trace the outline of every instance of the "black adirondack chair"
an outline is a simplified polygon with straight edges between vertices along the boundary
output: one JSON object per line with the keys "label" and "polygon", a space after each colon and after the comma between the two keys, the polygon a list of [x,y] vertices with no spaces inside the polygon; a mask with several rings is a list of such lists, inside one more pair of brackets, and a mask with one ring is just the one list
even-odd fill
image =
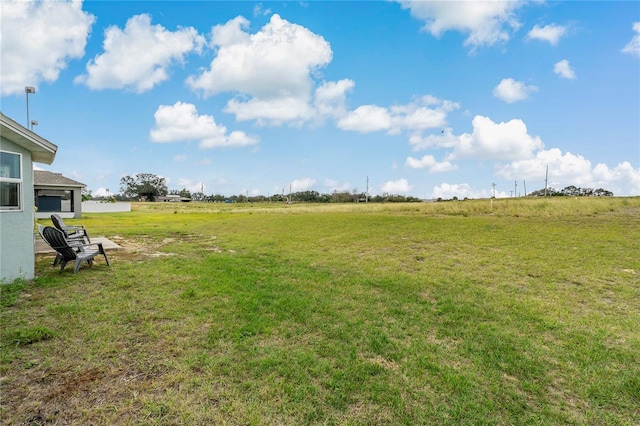
{"label": "black adirondack chair", "polygon": [[83,225],[66,225],[63,220],[61,216],[57,214],[52,214],[51,217],[53,224],[58,230],[62,231],[66,239],[70,241],[86,243],[91,243],[89,235],[86,229]]}
{"label": "black adirondack chair", "polygon": [[50,226],[45,226],[42,230],[41,234],[45,242],[51,246],[57,252],[57,256],[53,266],[59,262],[61,265],[61,271],[64,269],[67,263],[72,261],[75,263],[74,268],[74,274],[78,271],[82,263],[87,262],[91,267],[93,264],[93,259],[98,255],[103,255],[108,267],[109,261],[101,243],[96,243],[84,244],[69,242],[62,231]]}
{"label": "black adirondack chair", "polygon": [[[40,236],[42,240],[50,246],[52,245],[47,241],[47,240],[44,235],[43,231],[45,227],[41,224],[37,224],[37,228]],[[55,266],[61,261],[62,257],[56,250],[56,256],[53,263],[53,266]]]}

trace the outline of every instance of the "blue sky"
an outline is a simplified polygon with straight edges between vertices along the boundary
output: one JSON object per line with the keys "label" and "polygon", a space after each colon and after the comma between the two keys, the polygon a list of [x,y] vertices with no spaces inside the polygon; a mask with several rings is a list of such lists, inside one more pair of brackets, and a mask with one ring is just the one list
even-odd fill
{"label": "blue sky", "polygon": [[290,191],[365,191],[407,195],[423,198],[480,198],[493,196],[493,182],[497,197],[519,196],[544,187],[547,166],[549,186],[559,189],[569,185],[607,189],[621,196],[640,195],[640,2],[474,1],[440,2],[416,1],[282,1],[278,2],[158,1],[17,2],[2,0],[0,91],[2,112],[26,126],[26,86],[34,86],[37,93],[29,95],[29,120],[38,120],[34,131],[60,147],[53,165],[37,165],[84,183],[96,195],[119,192],[121,176],[147,172],[165,177],[169,188],[220,194],[270,195]]}

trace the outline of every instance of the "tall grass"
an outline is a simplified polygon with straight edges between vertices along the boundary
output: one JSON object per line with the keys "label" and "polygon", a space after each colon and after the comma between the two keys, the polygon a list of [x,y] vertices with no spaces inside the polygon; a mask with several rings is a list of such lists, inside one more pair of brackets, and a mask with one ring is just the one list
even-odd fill
{"label": "tall grass", "polygon": [[[36,281],[27,284],[13,305],[3,308],[0,326],[4,329],[0,362],[2,381],[1,417],[6,423],[159,424],[639,424],[640,393],[640,198],[484,200],[442,203],[322,205],[135,204],[132,213],[87,215],[82,221],[94,235],[104,235],[123,245],[123,251],[110,252],[111,268],[99,262],[74,274],[51,268],[51,256],[38,256]],[[46,338],[30,340],[27,330],[47,330]]]}
{"label": "tall grass", "polygon": [[566,197],[536,198],[510,198],[418,203],[380,203],[302,204],[262,203],[239,203],[235,204],[217,203],[133,203],[134,213],[199,213],[289,213],[293,214],[327,212],[356,213],[381,213],[386,212],[416,214],[443,215],[484,215],[536,217],[544,216],[589,215],[611,212],[627,208],[637,208],[637,198],[609,198]]}

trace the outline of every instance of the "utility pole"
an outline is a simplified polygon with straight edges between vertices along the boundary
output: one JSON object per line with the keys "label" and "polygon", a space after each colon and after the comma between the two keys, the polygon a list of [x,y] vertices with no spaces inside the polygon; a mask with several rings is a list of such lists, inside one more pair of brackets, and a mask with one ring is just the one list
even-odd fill
{"label": "utility pole", "polygon": [[492,183],[493,191],[493,198],[497,197],[496,196],[496,184],[494,183]]}
{"label": "utility pole", "polygon": [[547,196],[547,192],[548,176],[548,164],[546,167],[545,184],[544,196],[546,197]]}
{"label": "utility pole", "polygon": [[523,179],[524,189],[525,197],[527,196],[526,183],[525,179],[524,181]]}
{"label": "utility pole", "polygon": [[369,185],[369,178],[367,175],[367,181],[365,197],[365,203],[368,203],[368,199]]}
{"label": "utility pole", "polygon": [[25,87],[26,101],[26,106],[27,124],[27,128],[32,130],[32,125],[30,128],[29,110],[29,94],[33,94],[37,93],[35,87],[31,86],[27,86]]}
{"label": "utility pole", "polygon": [[515,181],[515,185],[514,190],[515,197],[517,197],[517,181]]}

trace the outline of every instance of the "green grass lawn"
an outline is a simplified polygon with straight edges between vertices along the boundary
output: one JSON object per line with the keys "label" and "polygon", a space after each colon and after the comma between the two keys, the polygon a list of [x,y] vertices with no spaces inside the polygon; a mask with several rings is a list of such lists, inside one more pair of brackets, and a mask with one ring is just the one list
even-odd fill
{"label": "green grass lawn", "polygon": [[531,424],[640,425],[640,198],[560,199],[512,199],[410,204],[305,205],[135,204],[132,213],[88,214],[81,221],[93,235],[104,235],[123,246],[123,250],[109,252],[110,268],[99,257],[91,270],[85,266],[76,274],[51,267],[53,255],[37,256],[37,280],[5,286],[2,293],[0,372],[0,418],[4,424],[234,424],[279,425],[324,424],[359,425],[402,424]]}

